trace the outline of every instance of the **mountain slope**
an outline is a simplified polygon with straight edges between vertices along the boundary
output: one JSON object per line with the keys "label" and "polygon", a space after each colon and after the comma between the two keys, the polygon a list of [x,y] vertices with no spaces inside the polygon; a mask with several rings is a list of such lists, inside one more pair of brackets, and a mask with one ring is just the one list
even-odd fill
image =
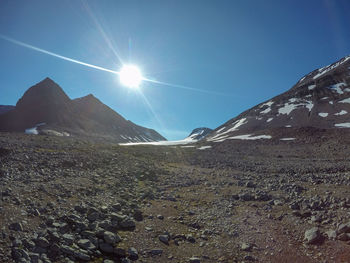
{"label": "mountain slope", "polygon": [[[294,85],[290,90],[252,108],[244,112],[217,128],[207,139],[209,141],[219,142],[228,139],[249,139],[269,138],[268,131],[274,129],[278,128],[288,133],[288,128],[296,128],[309,127],[325,129],[342,128],[350,127],[350,69],[350,56],[343,58],[337,62],[317,70],[313,71],[305,76]],[[264,135],[267,137],[253,137],[256,135]],[[265,134],[261,134],[264,130]]]}
{"label": "mountain slope", "polygon": [[[50,79],[47,78],[27,90],[22,97],[17,103],[14,109],[0,116],[0,131],[13,131],[22,132],[29,128],[38,126],[36,129],[44,133],[51,131],[64,132],[72,134],[92,136],[101,136],[113,139],[119,142],[139,142],[164,140],[166,139],[152,129],[148,129],[137,125],[127,120],[93,96],[89,95],[84,97],[72,100],[67,96],[60,86]],[[45,123],[39,126],[37,125]]]}
{"label": "mountain slope", "polygon": [[3,114],[15,108],[15,106],[9,105],[0,105],[0,114]]}

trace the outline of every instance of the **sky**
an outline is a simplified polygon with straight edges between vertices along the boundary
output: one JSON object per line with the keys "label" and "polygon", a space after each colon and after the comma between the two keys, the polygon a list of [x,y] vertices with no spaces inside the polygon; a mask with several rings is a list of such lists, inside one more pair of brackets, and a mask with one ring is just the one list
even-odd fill
{"label": "sky", "polygon": [[[334,62],[350,53],[350,15],[350,0],[263,0],[138,0],[94,0],[88,1],[48,0],[0,0],[0,75],[0,105],[14,105],[27,89],[48,76],[59,84],[71,99],[92,94],[127,119],[139,125],[154,129],[170,140],[183,139],[196,127],[215,128],[244,111],[289,89],[302,77],[313,70]],[[139,89],[132,89],[121,85],[117,74],[88,67],[33,50],[4,39],[4,36],[73,59],[114,71],[120,71],[122,65],[133,64],[139,67],[144,77],[171,85],[143,81]]]}

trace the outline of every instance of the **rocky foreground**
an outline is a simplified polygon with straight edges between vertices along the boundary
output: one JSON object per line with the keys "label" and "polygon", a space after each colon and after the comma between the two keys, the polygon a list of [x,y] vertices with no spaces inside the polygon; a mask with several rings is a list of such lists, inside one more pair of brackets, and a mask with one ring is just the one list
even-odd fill
{"label": "rocky foreground", "polygon": [[224,144],[213,143],[211,148],[160,146],[141,146],[123,147],[114,144],[88,141],[83,139],[1,133],[0,139],[0,262],[230,262],[349,262],[350,254],[350,157],[349,139],[336,137],[326,141],[275,141],[271,140],[249,141],[231,141]]}

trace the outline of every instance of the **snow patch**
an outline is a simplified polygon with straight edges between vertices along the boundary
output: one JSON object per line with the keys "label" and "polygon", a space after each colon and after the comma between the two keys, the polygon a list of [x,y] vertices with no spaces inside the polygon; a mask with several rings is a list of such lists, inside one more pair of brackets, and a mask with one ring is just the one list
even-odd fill
{"label": "snow patch", "polygon": [[279,140],[286,141],[291,141],[297,139],[295,138],[282,138]]}
{"label": "snow patch", "polygon": [[312,90],[317,86],[313,84],[313,85],[308,86],[308,90]]}
{"label": "snow patch", "polygon": [[212,138],[207,139],[207,141],[211,141],[220,142],[226,140],[227,136],[228,137],[227,133],[226,135],[220,136],[219,137],[215,136]]}
{"label": "snow patch", "polygon": [[37,127],[33,127],[31,128],[25,129],[25,134],[39,135],[37,134],[39,134],[37,130]]}
{"label": "snow patch", "polygon": [[317,114],[321,117],[327,117],[328,115],[328,113],[319,113]]}
{"label": "snow patch", "polygon": [[286,103],[284,106],[278,109],[278,113],[281,114],[287,114],[287,115],[295,109],[297,105],[293,105],[293,104]]}
{"label": "snow patch", "polygon": [[235,131],[241,126],[247,123],[246,118],[243,118],[239,120],[235,122],[234,121],[234,126],[228,130],[227,129],[226,133],[229,132]]}
{"label": "snow patch", "polygon": [[211,140],[214,142],[222,142],[226,140],[227,138],[226,137],[228,136],[224,136],[224,137],[219,138],[221,139]]}
{"label": "snow patch", "polygon": [[336,63],[332,65],[329,65],[318,70],[318,74],[317,74],[312,78],[315,79],[316,79],[325,74],[334,69],[345,62],[349,59],[350,59],[350,56],[347,57],[343,60]]}
{"label": "snow patch", "polygon": [[307,109],[308,107],[310,113],[310,111],[311,111],[314,105],[313,104],[311,101],[307,101],[306,105],[305,105]]}
{"label": "snow patch", "polygon": [[335,124],[336,127],[345,128],[350,128],[350,123],[349,122],[347,123],[343,123]]}
{"label": "snow patch", "polygon": [[343,110],[340,111],[340,112],[333,114],[336,115],[343,115],[347,114],[347,111]]}
{"label": "snow patch", "polygon": [[262,108],[266,106],[271,107],[274,102],[273,101],[269,101],[261,105],[260,106],[259,108]]}
{"label": "snow patch", "polygon": [[346,84],[342,82],[340,83],[339,83],[332,85],[329,87],[328,88],[333,90],[337,92],[339,94],[344,94],[343,90],[340,88],[347,85]]}
{"label": "snow patch", "polygon": [[217,131],[215,132],[218,133],[219,133],[225,129],[226,127],[225,126],[221,128]]}
{"label": "snow patch", "polygon": [[211,146],[202,146],[196,149],[201,150],[203,150],[208,149],[213,147]]}
{"label": "snow patch", "polygon": [[271,108],[269,107],[267,108],[259,113],[264,114],[265,114],[271,111]]}
{"label": "snow patch", "polygon": [[37,127],[42,126],[47,124],[43,122],[43,123],[36,124],[35,126],[31,128],[25,129],[25,134],[29,134],[38,135],[39,133],[37,129]]}
{"label": "snow patch", "polygon": [[273,103],[274,105],[274,102],[273,101],[269,101],[265,103],[259,106],[261,107],[258,108],[264,108],[262,107],[268,106],[266,109],[260,112],[261,114],[265,114],[271,111],[271,107]]}
{"label": "snow patch", "polygon": [[[236,121],[232,124],[233,126],[233,127],[229,129],[224,132],[220,133],[218,133],[214,136],[211,138],[207,140],[209,141],[219,140],[225,137],[223,137],[223,136],[228,133],[231,132],[238,130],[239,127],[247,123],[246,118],[243,118]],[[227,137],[227,136],[228,135],[224,136]]]}
{"label": "snow patch", "polygon": [[268,118],[266,122],[270,122],[274,119],[273,118],[269,118],[269,120]]}
{"label": "snow patch", "polygon": [[345,99],[338,102],[340,103],[350,103],[350,98]]}
{"label": "snow patch", "polygon": [[289,128],[293,126],[290,125],[286,125],[285,127]]}
{"label": "snow patch", "polygon": [[259,135],[255,136],[251,134],[247,134],[245,135],[241,135],[230,137],[227,139],[231,139],[248,140],[252,140],[265,139],[269,139],[273,138],[269,135]]}
{"label": "snow patch", "polygon": [[46,129],[41,131],[43,134],[57,136],[62,137],[66,136],[66,137],[70,136],[70,134],[66,132],[60,132],[53,130]]}
{"label": "snow patch", "polygon": [[291,98],[290,100],[289,98],[289,102],[293,103],[298,101],[300,99],[295,98]]}
{"label": "snow patch", "polygon": [[313,107],[313,103],[310,101],[303,102],[296,104],[291,104],[298,101],[300,101],[299,100],[295,98],[292,98],[288,101],[290,102],[285,103],[284,106],[278,109],[278,113],[281,114],[286,114],[288,115],[294,110],[301,106],[307,107],[310,112]]}

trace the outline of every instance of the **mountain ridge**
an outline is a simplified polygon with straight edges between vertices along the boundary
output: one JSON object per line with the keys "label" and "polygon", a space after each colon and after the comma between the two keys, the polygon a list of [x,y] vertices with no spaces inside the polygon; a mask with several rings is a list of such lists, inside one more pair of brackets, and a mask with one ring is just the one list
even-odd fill
{"label": "mountain ridge", "polygon": [[0,114],[3,114],[15,108],[15,106],[11,105],[0,105]]}
{"label": "mountain ridge", "polygon": [[[70,134],[109,138],[118,142],[151,141],[167,140],[154,130],[143,127],[125,119],[119,114],[91,94],[80,98],[70,99],[64,91],[59,85],[49,78],[46,78],[28,89],[18,101],[14,109],[4,114],[0,115],[0,131],[17,132],[23,132],[28,129],[34,127],[40,131],[51,130]],[[38,127],[39,123],[46,123]]]}

